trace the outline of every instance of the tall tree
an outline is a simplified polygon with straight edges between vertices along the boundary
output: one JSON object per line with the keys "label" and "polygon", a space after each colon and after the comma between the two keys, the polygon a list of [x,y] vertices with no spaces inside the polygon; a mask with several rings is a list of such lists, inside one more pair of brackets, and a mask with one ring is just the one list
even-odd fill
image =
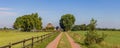
{"label": "tall tree", "polygon": [[74,15],[70,14],[66,14],[62,16],[60,20],[60,24],[59,22],[61,28],[65,31],[67,31],[71,30],[72,26],[75,22],[75,19]]}
{"label": "tall tree", "polygon": [[34,30],[38,30],[42,29],[42,20],[40,16],[39,18],[37,13],[31,13],[33,14],[25,15],[24,15],[20,17],[18,17],[14,23],[14,26],[12,26],[16,29],[18,29],[22,31],[29,31]]}

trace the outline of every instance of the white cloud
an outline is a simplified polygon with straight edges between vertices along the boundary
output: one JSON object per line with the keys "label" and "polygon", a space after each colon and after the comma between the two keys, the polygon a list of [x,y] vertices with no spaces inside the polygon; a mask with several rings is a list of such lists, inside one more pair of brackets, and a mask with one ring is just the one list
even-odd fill
{"label": "white cloud", "polygon": [[12,10],[12,8],[0,8],[0,10]]}
{"label": "white cloud", "polygon": [[0,11],[0,16],[5,16],[16,15],[16,13],[14,12],[8,12]]}
{"label": "white cloud", "polygon": [[0,16],[6,16],[17,15],[15,14],[17,13],[13,12],[8,11],[13,9],[11,8],[6,8],[0,7]]}

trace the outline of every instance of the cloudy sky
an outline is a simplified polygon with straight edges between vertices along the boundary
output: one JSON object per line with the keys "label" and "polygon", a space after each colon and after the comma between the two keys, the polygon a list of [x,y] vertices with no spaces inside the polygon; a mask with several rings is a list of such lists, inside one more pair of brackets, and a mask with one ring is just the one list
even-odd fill
{"label": "cloudy sky", "polygon": [[67,14],[69,13],[74,15],[76,18],[76,23],[74,24],[88,24],[90,19],[93,18],[97,20],[98,21],[97,23],[97,27],[108,28],[120,28],[120,0],[1,0],[0,3],[0,28],[4,27],[4,26],[8,27],[12,27],[13,24],[17,17],[27,14],[36,13],[36,12],[38,13],[41,18],[42,16],[43,22],[43,26],[46,26],[47,23],[51,23],[55,25],[56,26],[60,25],[59,24],[59,20],[62,15]]}

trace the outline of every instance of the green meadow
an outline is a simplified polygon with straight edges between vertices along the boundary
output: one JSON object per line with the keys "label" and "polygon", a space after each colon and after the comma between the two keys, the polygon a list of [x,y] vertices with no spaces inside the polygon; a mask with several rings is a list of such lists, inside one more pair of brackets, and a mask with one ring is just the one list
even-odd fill
{"label": "green meadow", "polygon": [[51,32],[26,32],[12,31],[0,31],[0,46],[7,45],[10,43],[18,42],[19,41],[33,37],[40,36]]}
{"label": "green meadow", "polygon": [[[119,48],[120,46],[120,37],[119,39],[120,35],[120,31],[97,31],[99,35],[99,33],[105,33],[107,35],[105,39],[101,44],[102,47],[105,48],[116,48],[114,47]],[[83,43],[85,38],[85,35],[87,31],[72,31],[74,32],[69,32],[70,36],[76,41],[74,42],[80,43],[78,44],[82,45],[83,48],[86,48]]]}

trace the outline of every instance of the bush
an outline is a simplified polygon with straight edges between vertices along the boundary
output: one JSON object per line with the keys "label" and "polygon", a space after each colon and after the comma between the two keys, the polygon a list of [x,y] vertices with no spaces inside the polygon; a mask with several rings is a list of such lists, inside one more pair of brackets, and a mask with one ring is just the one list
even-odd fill
{"label": "bush", "polygon": [[98,34],[94,32],[93,33],[89,32],[86,34],[86,37],[84,41],[86,45],[94,44],[98,44],[102,42],[102,40],[103,42],[106,36],[104,33],[101,35]]}
{"label": "bush", "polygon": [[[103,33],[101,35],[96,32],[95,29],[96,24],[96,20],[92,19],[88,27],[89,29],[89,30],[85,36],[86,36],[85,40],[84,41],[85,45],[90,46],[93,44],[98,44],[102,42],[103,40],[104,42],[104,38],[107,36]],[[94,48],[93,45],[92,47]]]}

